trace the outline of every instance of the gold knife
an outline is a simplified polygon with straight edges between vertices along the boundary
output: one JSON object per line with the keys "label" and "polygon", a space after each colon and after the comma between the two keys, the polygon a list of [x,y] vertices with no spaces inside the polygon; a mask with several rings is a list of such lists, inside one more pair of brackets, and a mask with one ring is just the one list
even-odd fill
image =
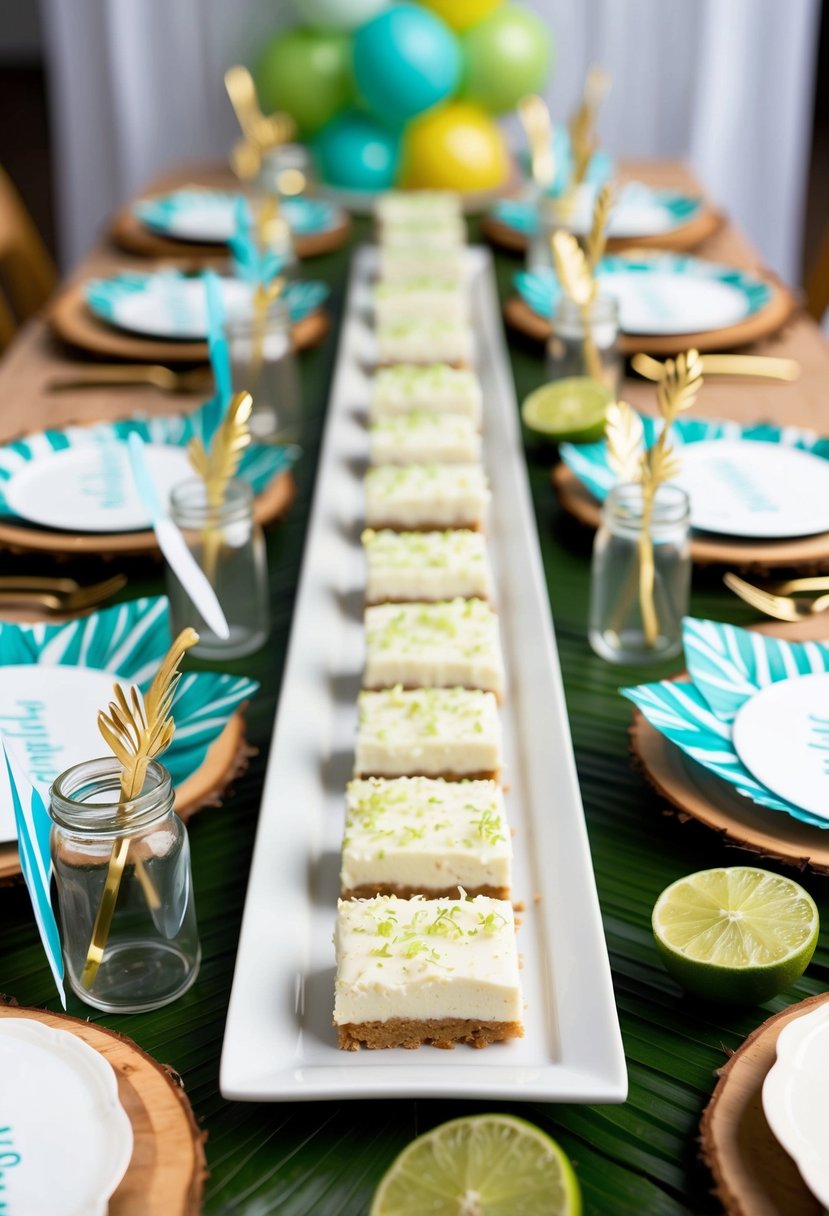
{"label": "gold knife", "polygon": [[[789,358],[766,356],[722,354],[703,354],[702,359],[703,375],[732,376],[744,376],[792,382],[800,378],[801,368],[797,361]],[[637,353],[632,358],[631,362],[633,369],[646,379],[657,380],[661,378],[663,363],[644,353]]]}

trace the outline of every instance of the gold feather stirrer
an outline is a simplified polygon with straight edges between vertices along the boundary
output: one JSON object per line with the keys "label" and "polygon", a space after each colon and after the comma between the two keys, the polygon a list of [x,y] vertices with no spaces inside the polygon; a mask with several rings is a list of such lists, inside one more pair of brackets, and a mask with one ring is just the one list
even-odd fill
{"label": "gold feather stirrer", "polygon": [[598,140],[595,127],[599,108],[610,88],[610,75],[597,64],[589,69],[586,79],[584,95],[581,102],[574,112],[568,125],[571,159],[571,173],[562,202],[564,214],[571,210],[575,200],[575,193],[586,177],[592,157],[598,146]]}
{"label": "gold feather stirrer", "polygon": [[563,230],[555,232],[551,241],[554,266],[563,291],[579,310],[582,319],[584,360],[588,375],[600,382],[604,382],[604,372],[601,359],[593,337],[591,322],[591,309],[597,293],[596,267],[603,254],[606,241],[606,230],[612,203],[612,194],[610,186],[604,186],[597,196],[590,233],[588,237],[586,255],[573,235]]}
{"label": "gold feather stirrer", "polygon": [[[188,628],[179,634],[164,659],[145,697],[134,686],[127,691],[118,682],[114,686],[115,699],[98,716],[98,728],[104,740],[122,766],[120,806],[138,796],[143,788],[149,763],[167,749],[176,730],[171,713],[172,704],[181,673],[178,669],[183,655],[200,640],[195,630]],[[80,982],[88,990],[94,981],[104,955],[130,846],[130,837],[119,837],[114,844]],[[158,897],[140,859],[136,863],[136,873],[151,908],[159,906]]]}
{"label": "gold feather stirrer", "polygon": [[249,421],[253,405],[252,394],[242,391],[233,396],[222,424],[217,430],[209,449],[197,437],[191,440],[187,449],[188,458],[193,469],[204,484],[208,509],[208,522],[203,531],[203,568],[210,582],[214,583],[221,542],[221,532],[218,526],[218,513],[225,500],[228,483],[236,474],[243,452],[251,441]]}
{"label": "gold feather stirrer", "polygon": [[644,634],[648,645],[653,646],[658,638],[659,624],[654,601],[655,568],[651,526],[654,504],[659,488],[676,477],[681,466],[679,454],[669,440],[670,429],[678,417],[692,407],[703,384],[701,357],[694,348],[672,360],[665,360],[657,391],[657,403],[663,426],[656,441],[649,451],[641,454],[642,422],[626,402],[618,402],[609,408],[607,435],[609,461],[621,481],[640,481],[642,486],[642,515],[639,542],[639,595]]}
{"label": "gold feather stirrer", "polygon": [[531,156],[531,171],[533,180],[541,193],[548,191],[552,185],[555,174],[552,139],[552,124],[549,109],[546,103],[539,95],[531,94],[521,99],[518,104],[518,114],[529,144]]}

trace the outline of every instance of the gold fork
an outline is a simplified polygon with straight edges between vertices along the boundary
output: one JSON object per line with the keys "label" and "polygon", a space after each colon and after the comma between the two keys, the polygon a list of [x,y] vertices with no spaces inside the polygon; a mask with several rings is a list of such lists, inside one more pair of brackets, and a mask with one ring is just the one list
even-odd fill
{"label": "gold fork", "polygon": [[82,388],[114,386],[148,386],[172,393],[182,393],[211,392],[213,387],[212,373],[203,367],[180,372],[160,364],[108,364],[104,365],[91,365],[68,375],[57,377],[47,382],[46,387],[48,392],[58,392]]}
{"label": "gold fork", "polygon": [[829,608],[829,593],[821,596],[810,603],[803,603],[791,597],[772,593],[751,584],[731,572],[724,574],[724,581],[728,588],[750,605],[764,614],[776,619],[789,622],[794,622],[823,612]]}
{"label": "gold fork", "polygon": [[80,612],[106,600],[124,587],[128,581],[125,575],[119,574],[95,584],[81,586],[72,580],[57,579],[53,580],[22,576],[14,576],[0,580],[0,606],[19,604],[37,604],[48,612],[65,613]]}

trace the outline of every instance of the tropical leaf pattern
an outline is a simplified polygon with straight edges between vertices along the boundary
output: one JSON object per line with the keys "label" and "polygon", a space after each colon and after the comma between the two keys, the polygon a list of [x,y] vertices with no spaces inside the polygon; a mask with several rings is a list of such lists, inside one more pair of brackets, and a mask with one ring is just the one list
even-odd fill
{"label": "tropical leaf pattern", "polygon": [[[772,293],[769,285],[749,273],[703,261],[688,255],[665,253],[640,260],[625,255],[606,255],[597,266],[596,273],[599,278],[609,278],[618,273],[647,275],[656,272],[709,277],[739,289],[746,297],[748,317],[766,305]],[[516,273],[513,280],[516,290],[534,312],[545,319],[551,317],[557,309],[561,295],[561,287],[554,270],[548,268]]]}
{"label": "tropical leaf pattern", "polygon": [[[129,434],[135,432],[148,443],[186,447],[193,439],[197,439],[208,449],[214,434],[224,419],[224,407],[218,395],[189,415],[129,419],[86,426],[69,426],[63,429],[43,431],[0,447],[0,516],[12,516],[4,491],[5,485],[18,470],[30,461],[70,447],[104,445],[117,441],[126,442]],[[261,493],[274,477],[291,467],[299,455],[299,449],[293,446],[252,444],[245,451],[239,464],[238,475],[251,486],[255,495]]]}
{"label": "tropical leaf pattern", "polygon": [[819,817],[775,795],[756,779],[741,762],[732,743],[732,723],[742,705],[764,687],[782,680],[829,671],[829,645],[812,642],[802,643],[789,642],[718,622],[686,618],[683,624],[683,640],[690,681],[667,681],[622,689],[621,693],[637,706],[651,725],[692,759],[736,789],[738,793],[769,809],[785,812],[800,821],[823,829],[829,828],[829,817]]}
{"label": "tropical leaf pattern", "polygon": [[[171,643],[168,602],[165,596],[143,598],[106,608],[87,617],[61,624],[19,625],[0,621],[0,667],[14,665],[76,666],[109,672],[122,683],[135,684],[146,693]],[[183,781],[200,767],[208,750],[240,705],[254,695],[259,686],[254,680],[210,672],[190,673],[181,676],[173,704],[176,733],[163,761],[177,784]]]}
{"label": "tropical leaf pattern", "polygon": [[[792,427],[778,427],[766,424],[743,427],[738,422],[679,417],[673,424],[671,434],[673,447],[705,440],[724,439],[778,443],[813,453],[829,460],[829,438],[820,438],[813,432]],[[611,465],[606,440],[588,444],[563,443],[559,449],[562,460],[597,499],[602,502],[618,480]],[[662,421],[648,416],[642,416],[643,443],[649,449],[661,431]]]}

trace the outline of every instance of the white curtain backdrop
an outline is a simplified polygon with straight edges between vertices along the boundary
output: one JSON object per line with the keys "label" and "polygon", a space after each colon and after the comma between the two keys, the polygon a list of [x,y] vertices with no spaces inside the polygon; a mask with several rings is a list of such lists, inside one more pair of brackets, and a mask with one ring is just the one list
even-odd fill
{"label": "white curtain backdrop", "polygon": [[[550,24],[558,53],[548,97],[555,117],[564,119],[579,97],[588,64],[599,61],[611,72],[614,84],[600,123],[603,145],[616,157],[688,157],[714,201],[735,217],[760,248],[768,264],[790,282],[798,282],[820,0],[522,0]],[[234,120],[222,88],[222,71],[233,62],[253,62],[260,46],[275,29],[296,20],[289,0],[40,0],[48,61],[61,248],[65,265],[72,265],[95,240],[107,215],[176,161],[225,157],[235,135]]]}

